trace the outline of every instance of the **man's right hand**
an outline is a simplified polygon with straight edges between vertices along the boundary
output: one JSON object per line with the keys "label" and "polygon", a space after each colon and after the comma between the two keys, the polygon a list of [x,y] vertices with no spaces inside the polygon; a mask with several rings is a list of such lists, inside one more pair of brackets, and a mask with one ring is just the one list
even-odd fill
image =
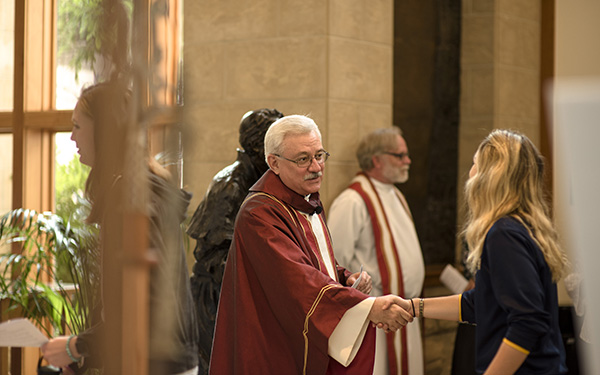
{"label": "man's right hand", "polygon": [[384,327],[385,332],[394,332],[413,320],[412,314],[408,311],[410,306],[410,302],[395,295],[384,295],[376,298],[368,317],[371,322],[379,327]]}

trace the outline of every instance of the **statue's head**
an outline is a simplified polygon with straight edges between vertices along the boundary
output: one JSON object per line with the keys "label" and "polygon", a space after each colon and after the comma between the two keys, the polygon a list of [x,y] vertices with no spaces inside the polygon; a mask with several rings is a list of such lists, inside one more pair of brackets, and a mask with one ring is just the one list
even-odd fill
{"label": "statue's head", "polygon": [[278,119],[283,117],[282,113],[275,109],[262,108],[262,109],[253,110],[246,113],[242,118],[239,130],[239,142],[244,151],[250,158],[254,166],[263,174],[269,168],[265,162],[264,149],[264,140],[265,134],[272,123]]}

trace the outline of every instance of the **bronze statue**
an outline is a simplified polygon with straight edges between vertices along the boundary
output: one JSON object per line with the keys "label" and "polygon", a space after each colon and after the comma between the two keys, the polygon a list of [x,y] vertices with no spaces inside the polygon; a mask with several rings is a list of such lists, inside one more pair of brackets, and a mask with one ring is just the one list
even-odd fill
{"label": "bronze statue", "polygon": [[204,198],[196,210],[186,233],[197,240],[194,252],[195,261],[191,278],[192,290],[197,310],[200,335],[199,351],[200,367],[200,374],[207,373],[211,350],[215,320],[223,274],[229,248],[231,243],[236,215],[249,189],[268,169],[264,154],[264,136],[270,125],[284,115],[277,110],[263,108],[246,113],[242,118],[239,131],[239,142],[242,148],[238,150],[237,160],[217,173],[214,177]]}

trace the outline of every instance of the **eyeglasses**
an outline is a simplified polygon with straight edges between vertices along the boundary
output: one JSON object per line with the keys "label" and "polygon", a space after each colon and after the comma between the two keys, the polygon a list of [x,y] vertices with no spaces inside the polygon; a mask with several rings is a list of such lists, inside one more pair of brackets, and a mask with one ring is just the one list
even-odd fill
{"label": "eyeglasses", "polygon": [[303,156],[295,160],[289,159],[277,154],[274,154],[275,156],[288,161],[295,163],[298,167],[302,168],[306,168],[311,164],[313,159],[319,164],[324,164],[327,160],[330,155],[328,152],[323,150],[318,152],[313,156]]}
{"label": "eyeglasses", "polygon": [[402,159],[407,158],[409,157],[409,153],[408,152],[404,153],[397,153],[387,152],[383,152],[383,154],[391,155],[399,159],[400,160],[404,160]]}

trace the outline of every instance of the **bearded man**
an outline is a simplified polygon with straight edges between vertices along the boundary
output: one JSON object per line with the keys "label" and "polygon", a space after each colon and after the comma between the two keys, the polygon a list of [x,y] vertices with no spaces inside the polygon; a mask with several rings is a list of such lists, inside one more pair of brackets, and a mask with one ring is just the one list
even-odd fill
{"label": "bearded man", "polygon": [[[423,255],[409,208],[404,196],[396,186],[408,180],[411,161],[407,145],[398,126],[374,131],[362,139],[356,153],[362,171],[352,180],[350,186],[337,197],[331,206],[328,220],[334,246],[335,255],[341,265],[350,269],[363,269],[371,275],[373,287],[372,295],[394,294],[406,298],[418,297],[421,293],[425,275]],[[407,375],[422,375],[424,371],[422,344],[419,324],[411,324],[393,334],[387,335],[378,329],[374,375],[398,374]]]}

